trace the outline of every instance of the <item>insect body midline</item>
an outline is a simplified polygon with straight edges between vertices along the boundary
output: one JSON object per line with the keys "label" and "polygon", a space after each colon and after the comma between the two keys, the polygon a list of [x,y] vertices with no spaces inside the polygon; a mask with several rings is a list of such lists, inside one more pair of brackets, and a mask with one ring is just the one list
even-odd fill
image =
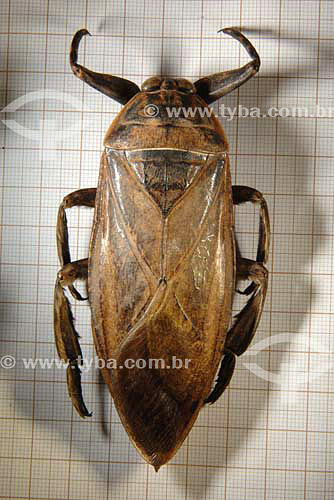
{"label": "insect body midline", "polygon": [[[160,281],[157,289],[151,300],[147,306],[141,317],[133,327],[129,331],[127,336],[124,340],[119,346],[119,352],[121,352],[125,344],[133,338],[138,330],[152,317],[157,313],[162,306],[168,291],[168,287],[172,285],[168,285],[166,279]],[[116,355],[117,358],[117,352]]]}

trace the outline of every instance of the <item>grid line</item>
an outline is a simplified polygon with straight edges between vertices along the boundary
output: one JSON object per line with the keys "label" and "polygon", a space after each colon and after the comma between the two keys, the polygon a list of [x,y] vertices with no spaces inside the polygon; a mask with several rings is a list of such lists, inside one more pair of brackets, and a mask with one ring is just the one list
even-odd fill
{"label": "grid line", "polygon": [[[47,88],[71,94],[83,103],[75,112],[64,103],[44,101],[4,115],[36,130],[54,121],[63,130],[77,118],[81,125],[79,133],[51,146],[18,136],[1,122],[2,169],[1,178],[1,356],[8,353],[18,358],[15,370],[0,369],[0,410],[1,434],[0,498],[12,499],[93,500],[168,500],[243,500],[331,500],[334,495],[334,383],[333,299],[334,226],[333,197],[333,117],[245,118],[221,119],[230,144],[231,169],[234,183],[250,185],[262,191],[268,202],[271,218],[270,282],[265,310],[252,346],[261,341],[268,342],[258,354],[240,356],[230,387],[214,406],[202,410],[191,433],[171,463],[155,474],[133,450],[96,369],[82,373],[83,389],[88,406],[95,410],[91,421],[79,421],[67,396],[64,370],[24,370],[22,358],[56,358],[52,329],[52,294],[58,264],[55,246],[55,223],[58,206],[65,195],[79,188],[96,186],[103,135],[120,108],[73,77],[68,62],[69,43],[75,31],[86,26],[94,37],[82,41],[79,60],[90,68],[122,76],[140,83],[157,67],[166,74],[195,80],[205,75],[244,64],[245,52],[236,42],[215,32],[226,26],[241,26],[260,53],[262,64],[259,75],[223,100],[226,106],[258,106],[260,110],[297,103],[315,110],[315,105],[331,105],[334,73],[331,62],[334,14],[330,1],[220,0],[116,0],[112,2],[86,0],[36,1],[5,0],[0,25],[3,59],[0,69],[3,84],[1,95],[4,107],[24,93]],[[80,209],[68,212],[72,257],[86,256],[93,212]],[[251,208],[236,210],[237,233],[242,251],[250,259],[256,250],[258,214]],[[89,360],[94,354],[88,305],[73,306],[84,354]],[[245,366],[253,361],[282,385],[262,378]],[[277,344],[271,343],[277,334],[287,334],[289,342]],[[237,296],[233,310],[236,314],[242,301]]]}

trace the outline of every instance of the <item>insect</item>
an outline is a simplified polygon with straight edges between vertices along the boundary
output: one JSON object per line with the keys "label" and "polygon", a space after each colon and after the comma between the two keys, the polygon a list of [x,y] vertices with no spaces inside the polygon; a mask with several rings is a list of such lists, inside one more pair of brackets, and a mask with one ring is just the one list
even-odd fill
{"label": "insect", "polygon": [[[68,361],[67,380],[69,394],[75,408],[81,417],[91,416],[83,400],[80,366],[82,355],[69,301],[65,294],[66,287],[75,299],[84,300],[73,284],[78,279],[87,280],[88,299],[91,308],[94,343],[98,357],[106,362],[102,372],[123,425],[134,445],[146,461],[157,470],[172,458],[190,431],[202,407],[217,400],[230,382],[236,360],[248,347],[256,330],[263,308],[267,290],[268,273],[265,267],[269,252],[270,226],[267,205],[261,193],[247,186],[231,186],[228,145],[223,129],[216,117],[197,112],[243,84],[259,70],[260,60],[254,47],[237,28],[227,28],[222,31],[239,41],[252,60],[239,69],[214,74],[197,80],[194,84],[184,79],[152,77],[144,82],[141,89],[134,83],[112,75],[96,73],[78,64],[78,47],[83,36],[89,34],[84,28],[76,33],[71,44],[70,63],[74,74],[89,85],[124,105],[105,135],[97,188],[81,189],[66,196],[59,208],[57,224],[57,245],[61,268],[57,276],[54,297],[54,324],[56,347],[61,359]],[[88,258],[72,262],[69,248],[66,209],[75,206],[94,207],[94,217]],[[259,236],[256,260],[243,258],[236,240],[234,228],[234,205],[250,202],[259,206]],[[249,298],[241,311],[232,320],[232,301],[240,279],[251,281],[243,293]],[[194,110],[191,114],[170,115],[171,108]]]}

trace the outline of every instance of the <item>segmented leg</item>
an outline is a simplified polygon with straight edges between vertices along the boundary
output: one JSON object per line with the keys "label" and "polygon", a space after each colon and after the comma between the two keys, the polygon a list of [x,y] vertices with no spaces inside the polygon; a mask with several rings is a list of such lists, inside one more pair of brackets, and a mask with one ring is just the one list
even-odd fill
{"label": "segmented leg", "polygon": [[229,384],[233,374],[236,362],[236,356],[231,352],[225,349],[224,357],[221,363],[217,378],[216,383],[214,388],[208,397],[204,402],[206,404],[212,404],[218,400]]}
{"label": "segmented leg", "polygon": [[234,353],[239,356],[245,352],[252,340],[258,325],[262,312],[267,292],[268,276],[268,272],[262,264],[248,259],[242,258],[238,264],[239,266],[237,274],[239,279],[248,279],[253,281],[255,288],[250,298],[242,310],[235,316],[235,320],[227,335],[226,348],[230,350]]}
{"label": "segmented leg", "polygon": [[[75,206],[82,206],[93,207],[95,206],[96,188],[88,188],[86,189],[82,189],[71,193],[65,197],[58,210],[57,225],[57,247],[58,255],[61,266],[63,266],[71,262],[70,252],[68,238],[68,231],[66,214],[65,210]],[[74,298],[78,300],[85,300],[72,284],[68,288]]]}
{"label": "segmented leg", "polygon": [[72,313],[70,304],[64,292],[64,286],[70,286],[77,279],[87,279],[88,269],[88,259],[83,259],[65,265],[58,273],[57,279],[54,292],[54,330],[56,347],[59,357],[64,361],[69,363],[67,369],[67,379],[68,391],[73,404],[80,416],[83,417],[91,416],[83,400],[81,384],[81,373],[78,365],[82,363],[82,354],[79,342],[78,340],[79,336],[74,326],[74,319]]}
{"label": "segmented leg", "polygon": [[229,35],[239,41],[241,44],[247,51],[252,60],[252,61],[240,68],[233,70],[213,74],[200,79],[194,84],[199,95],[209,104],[229,93],[240,86],[257,73],[260,66],[260,59],[256,50],[247,38],[236,28],[231,27],[221,30],[224,33]]}
{"label": "segmented leg", "polygon": [[235,316],[233,324],[227,334],[224,355],[217,378],[215,387],[205,402],[212,404],[219,398],[226,388],[230,381],[234,370],[235,362],[235,355],[239,356],[244,353],[250,344],[256,331],[262,312],[267,292],[268,276],[268,272],[263,264],[267,262],[269,252],[270,238],[270,227],[268,210],[267,205],[261,193],[251,188],[244,186],[233,186],[233,201],[235,205],[249,201],[260,205],[260,215],[259,236],[257,254],[257,261],[250,260],[242,257],[240,253],[238,245],[236,254],[237,262],[237,281],[242,280],[252,280],[251,285],[242,293],[251,296],[246,304],[241,311]]}
{"label": "segmented leg", "polygon": [[64,292],[64,287],[68,288],[75,299],[84,300],[80,293],[74,288],[73,284],[75,280],[80,279],[87,280],[88,268],[88,259],[84,259],[72,262],[69,248],[66,209],[75,206],[95,207],[96,188],[90,188],[76,191],[66,196],[63,200],[58,210],[57,227],[57,247],[59,259],[62,267],[57,276],[54,293],[54,327],[55,341],[58,354],[61,359],[69,363],[67,370],[67,381],[69,394],[75,408],[80,416],[85,417],[91,415],[87,409],[83,400],[81,384],[81,374],[79,366],[82,362],[82,354],[78,339],[79,337],[74,326],[74,321],[70,304]]}
{"label": "segmented leg", "polygon": [[78,49],[81,39],[86,35],[91,35],[86,29],[81,29],[75,34],[71,44],[70,59],[70,63],[73,73],[79,78],[92,87],[122,104],[126,104],[132,97],[140,91],[139,87],[134,83],[126,79],[111,75],[108,74],[96,73],[84,67],[77,63],[78,53]]}
{"label": "segmented leg", "polygon": [[270,237],[270,227],[269,214],[267,204],[262,194],[258,191],[250,187],[237,185],[232,187],[233,203],[237,205],[247,202],[260,205],[259,224],[259,236],[257,252],[256,261],[265,264],[267,263],[269,255]]}

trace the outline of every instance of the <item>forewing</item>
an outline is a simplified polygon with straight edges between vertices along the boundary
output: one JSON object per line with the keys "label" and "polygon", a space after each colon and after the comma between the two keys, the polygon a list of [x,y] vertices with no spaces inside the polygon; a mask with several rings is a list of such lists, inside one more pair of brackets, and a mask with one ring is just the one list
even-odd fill
{"label": "forewing", "polygon": [[[166,203],[160,206],[121,153],[113,153],[103,167],[97,196],[96,225],[91,247],[90,298],[92,304],[96,343],[104,358],[116,358],[119,369],[105,370],[105,376],[114,397],[115,403],[125,428],[144,457],[157,468],[171,458],[188,433],[209,390],[221,355],[225,334],[230,317],[234,270],[231,187],[228,165],[224,156],[209,157],[184,192],[174,199],[174,204],[166,210]],[[128,359],[133,361],[144,360],[145,366],[125,366]],[[164,368],[149,365],[150,360],[163,360]],[[182,368],[173,368],[173,359],[181,360]],[[185,359],[191,360],[187,368]]]}

